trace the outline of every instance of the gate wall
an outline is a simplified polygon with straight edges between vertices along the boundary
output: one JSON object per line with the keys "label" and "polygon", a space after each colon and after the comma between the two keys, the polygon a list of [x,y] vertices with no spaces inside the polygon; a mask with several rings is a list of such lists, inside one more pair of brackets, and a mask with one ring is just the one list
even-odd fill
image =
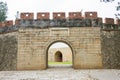
{"label": "gate wall", "polygon": [[100,33],[100,28],[98,27],[78,27],[64,28],[59,27],[55,28],[50,28],[42,29],[38,29],[32,28],[34,29],[29,28],[23,29],[19,29],[18,42],[18,50],[17,65],[17,69],[20,70],[28,70],[35,69],[33,70],[40,69],[46,69],[48,66],[47,60],[48,56],[47,51],[51,44],[58,41],[62,41],[68,44],[71,48],[73,53],[72,52],[73,60],[73,68],[77,69],[90,68],[102,68],[102,61],[101,50]]}

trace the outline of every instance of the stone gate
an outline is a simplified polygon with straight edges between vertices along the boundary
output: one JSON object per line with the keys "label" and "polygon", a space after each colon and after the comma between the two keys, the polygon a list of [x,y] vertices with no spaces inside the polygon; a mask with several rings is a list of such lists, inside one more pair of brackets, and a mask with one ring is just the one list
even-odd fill
{"label": "stone gate", "polygon": [[97,12],[85,12],[85,16],[83,17],[81,12],[69,12],[69,14],[67,18],[64,12],[54,12],[53,15],[53,19],[50,19],[50,14],[47,12],[37,13],[37,19],[34,19],[34,14],[32,13],[21,13],[20,17],[22,18],[15,20],[15,25],[13,25],[13,21],[10,21],[0,22],[0,66],[0,70],[40,70],[48,68],[48,51],[51,45],[57,42],[61,42],[65,43],[71,48],[72,54],[72,67],[75,69],[84,69],[109,68],[113,68],[120,69],[120,20],[116,20],[116,24],[114,23],[114,19],[110,18],[105,18],[105,23],[102,22],[102,18],[101,18],[97,16]]}
{"label": "stone gate", "polygon": [[56,42],[63,42],[67,44],[68,44],[72,51],[72,62],[73,68],[79,69],[88,68],[102,68],[102,63],[101,50],[100,33],[100,28],[98,27],[94,28],[90,27],[80,27],[64,28],[58,27],[56,28],[38,29],[19,29],[18,42],[18,53],[17,68],[18,70],[34,69],[46,69],[48,66],[48,50],[51,45]]}

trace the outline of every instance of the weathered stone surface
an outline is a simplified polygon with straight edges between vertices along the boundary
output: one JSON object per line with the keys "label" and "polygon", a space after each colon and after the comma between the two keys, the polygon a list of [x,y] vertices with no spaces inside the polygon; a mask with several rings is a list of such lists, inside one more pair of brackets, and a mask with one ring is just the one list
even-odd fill
{"label": "weathered stone surface", "polygon": [[[79,69],[84,68],[120,68],[120,27],[119,23],[120,21],[117,21],[117,24],[114,24],[114,19],[108,18],[107,17],[105,23],[102,22],[102,18],[101,18],[97,16],[97,12],[86,12],[84,18],[80,12],[74,12],[70,13],[68,18],[66,18],[65,12],[61,13],[56,12],[54,13],[53,14],[53,19],[50,19],[50,17],[49,13],[38,13],[37,18],[37,20],[34,19],[34,13],[21,13],[21,19],[19,19],[15,20],[15,25],[13,25],[13,21],[9,21],[1,22],[0,25],[0,70],[12,70],[19,69],[17,70],[38,69],[46,69],[48,66],[48,50],[51,45],[56,42],[62,42],[68,44],[72,51],[72,58],[73,68]],[[17,31],[19,33],[18,34],[13,32]]]}
{"label": "weathered stone surface", "polygon": [[[79,20],[73,20],[66,21],[56,20],[49,22],[49,20],[36,20],[39,21],[35,23],[32,19],[30,23],[27,22],[30,22],[26,20],[24,25],[24,20],[21,20],[23,24],[23,26],[18,26],[6,27],[0,28],[0,33],[5,33],[7,34],[1,34],[0,37],[0,64],[1,62],[0,70],[14,70],[17,68],[18,70],[35,69],[43,69],[47,68],[48,64],[48,51],[47,51],[51,44],[55,43],[56,42],[62,42],[67,44],[71,47],[72,51],[73,67],[78,69],[83,68],[120,68],[120,58],[119,60],[120,54],[120,34],[119,27],[118,25],[114,25],[106,24],[101,28],[96,25],[98,23],[96,19],[92,19],[92,22],[90,19],[86,19],[85,22],[87,24],[82,24],[84,21],[79,22]],[[18,32],[19,34],[10,31],[17,31],[15,30],[19,30]],[[70,26],[71,22],[72,27],[67,27]],[[72,26],[72,25],[76,25],[78,27]],[[93,27],[87,27],[89,26],[95,26]],[[54,22],[51,25],[50,23]],[[45,26],[48,26],[48,27],[45,28]],[[6,33],[7,32],[12,32],[10,33]],[[48,24],[44,24],[47,22]],[[33,26],[29,25],[33,24]],[[50,28],[49,26],[50,24],[51,26]],[[74,24],[75,22],[76,21],[76,24]],[[78,26],[82,25],[81,26],[81,27]]]}
{"label": "weathered stone surface", "polygon": [[[62,42],[67,44],[71,47],[72,53],[73,68],[77,69],[86,68],[84,69],[96,68],[113,68],[120,69],[120,31],[116,29],[117,30],[111,30],[107,28],[106,29],[102,29],[98,27],[60,27],[44,28],[40,29],[36,28],[33,28],[21,27],[18,33],[16,32],[9,33],[0,35],[0,70],[14,70],[18,69],[18,70],[45,69],[48,67],[48,50],[50,46],[51,45],[56,42]],[[7,27],[6,31],[12,28]],[[13,29],[16,29],[16,27],[13,27]]]}
{"label": "weathered stone surface", "polygon": [[70,27],[72,28],[65,27],[67,28],[59,27],[51,27],[53,28],[39,29],[35,29],[29,28],[23,29],[19,29],[18,42],[18,47],[17,68],[18,70],[35,69],[46,69],[48,66],[48,50],[50,46],[51,45],[56,42],[61,42],[65,43],[70,47],[71,47],[72,52],[73,68],[77,69],[84,68],[102,68],[102,59],[101,52],[100,35],[100,28],[96,27],[93,28],[89,27]]}
{"label": "weathered stone surface", "polygon": [[97,26],[101,27],[102,25],[102,23],[97,19],[51,19],[53,20],[47,19],[36,19],[38,20],[30,19],[20,19],[15,21],[15,25],[11,25],[11,24],[8,26],[0,27],[0,33],[6,33],[16,31],[20,30],[18,29],[21,28],[44,28],[59,27],[75,27],[73,26],[80,27],[99,27]]}
{"label": "weathered stone surface", "polygon": [[16,70],[16,66],[17,62],[16,64],[17,58],[17,39],[16,34],[18,33],[8,33],[10,34],[6,34],[0,35],[0,70]]}
{"label": "weathered stone surface", "polygon": [[101,52],[102,50],[103,64],[104,68],[116,68],[120,69],[120,31],[102,31],[101,34],[101,46],[102,44],[101,48],[102,46]]}

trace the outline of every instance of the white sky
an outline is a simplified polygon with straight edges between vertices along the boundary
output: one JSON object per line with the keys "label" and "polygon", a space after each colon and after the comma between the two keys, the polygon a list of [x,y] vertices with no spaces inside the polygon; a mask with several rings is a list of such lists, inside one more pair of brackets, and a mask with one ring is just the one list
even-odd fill
{"label": "white sky", "polygon": [[62,42],[56,42],[58,43],[54,43],[54,44],[49,47],[51,48],[55,48],[66,47],[70,47],[68,45]]}
{"label": "white sky", "polygon": [[8,20],[15,19],[15,16],[17,11],[22,12],[34,12],[36,14],[38,12],[52,12],[50,13],[55,12],[66,12],[79,11],[83,10],[83,12],[88,11],[96,11],[98,12],[98,16],[100,17],[104,17],[102,18],[106,17],[115,18],[114,13],[116,12],[115,10],[115,6],[117,3],[118,2],[106,3],[100,3],[100,0],[2,0],[0,1],[5,1],[7,2],[9,11],[8,12]]}

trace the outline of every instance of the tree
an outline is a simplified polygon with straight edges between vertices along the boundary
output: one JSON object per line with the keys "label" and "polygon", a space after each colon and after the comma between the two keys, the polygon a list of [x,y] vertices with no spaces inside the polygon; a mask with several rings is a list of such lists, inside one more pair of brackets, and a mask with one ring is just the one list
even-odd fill
{"label": "tree", "polygon": [[[120,11],[120,0],[100,0],[100,2],[106,2],[104,3],[110,2],[117,1],[117,6],[115,6],[116,10],[116,11]],[[115,15],[117,19],[120,19],[120,13],[116,13]]]}
{"label": "tree", "polygon": [[8,10],[7,3],[5,3],[1,1],[0,2],[0,22],[5,21],[7,17],[7,12]]}
{"label": "tree", "polygon": [[112,2],[116,0],[114,0],[99,0],[102,2]]}

